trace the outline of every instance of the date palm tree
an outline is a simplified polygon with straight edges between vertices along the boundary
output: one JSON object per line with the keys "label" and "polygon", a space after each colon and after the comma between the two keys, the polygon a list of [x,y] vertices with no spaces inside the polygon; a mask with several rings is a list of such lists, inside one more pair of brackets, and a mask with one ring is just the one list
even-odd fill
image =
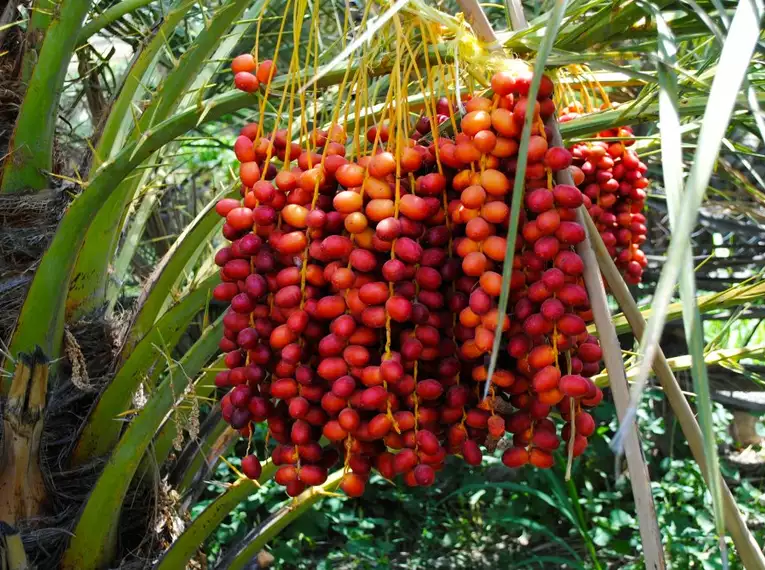
{"label": "date palm tree", "polygon": [[[373,110],[352,116],[359,125],[383,102],[402,21],[410,18],[462,32],[425,48],[416,63],[425,74],[431,65],[450,65],[463,86],[482,79],[463,59],[490,60],[492,45],[567,79],[585,77],[604,87],[619,107],[578,117],[559,126],[567,146],[619,125],[639,125],[639,145],[658,181],[649,202],[651,260],[642,288],[627,288],[594,234],[591,252],[621,310],[599,334],[607,352],[608,380],[624,365],[619,345],[603,338],[631,332],[640,343],[641,362],[625,362],[638,389],[653,366],[708,481],[720,534],[727,531],[747,568],[765,568],[764,560],[719,474],[709,412],[712,397],[707,366],[723,361],[745,379],[753,373],[739,360],[761,358],[765,347],[747,347],[722,355],[704,345],[701,315],[762,303],[765,287],[756,260],[762,244],[764,173],[757,163],[764,139],[762,42],[759,26],[764,6],[757,0],[671,0],[496,2],[481,13],[473,2],[357,2],[285,0],[31,0],[10,0],[0,15],[0,251],[0,337],[2,341],[3,444],[0,459],[0,520],[21,530],[5,532],[5,564],[20,569],[27,560],[38,567],[87,570],[115,567],[170,569],[199,566],[199,550],[231,511],[271,479],[275,468],[266,460],[259,482],[239,477],[191,522],[188,514],[219,462],[241,439],[222,419],[212,378],[224,365],[218,355],[222,308],[209,300],[219,280],[213,258],[221,225],[213,205],[222,197],[238,195],[230,147],[234,135],[247,121],[262,120],[269,129],[290,126],[279,97],[298,75],[303,85],[312,79],[311,104],[297,110],[312,125],[328,124],[338,108],[337,95],[349,69],[364,69],[364,104]],[[283,528],[338,485],[337,472],[322,487],[307,491],[260,523],[217,562],[216,568],[242,568]],[[274,59],[279,73],[270,84],[271,94],[233,91],[229,63],[236,54],[250,51]],[[665,322],[683,320],[688,359],[666,359],[658,348]],[[700,427],[671,372],[691,361]],[[405,92],[411,110],[423,103],[414,80]],[[629,406],[623,384],[624,414],[632,414],[640,393],[636,388]],[[653,307],[639,309],[633,297],[652,295]],[[719,234],[726,235],[728,254],[719,256]],[[693,263],[710,257],[694,274]],[[670,304],[679,281],[679,302]]]}

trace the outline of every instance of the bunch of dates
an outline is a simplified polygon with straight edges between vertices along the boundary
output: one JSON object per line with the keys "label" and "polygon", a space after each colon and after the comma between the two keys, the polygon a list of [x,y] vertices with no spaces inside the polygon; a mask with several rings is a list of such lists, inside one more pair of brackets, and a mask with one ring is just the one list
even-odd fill
{"label": "bunch of dates", "polygon": [[[604,139],[575,144],[570,150],[574,160],[573,174],[575,183],[590,200],[589,212],[611,256],[629,284],[639,284],[648,260],[640,247],[646,240],[647,234],[646,219],[643,213],[649,181],[645,176],[648,168],[631,148],[635,142],[631,127],[620,127],[601,132],[598,136]],[[581,104],[572,104],[560,120],[564,122],[581,115]]]}
{"label": "bunch of dates", "polygon": [[[400,475],[408,486],[430,486],[449,455],[461,456],[469,465],[480,464],[484,450],[504,442],[502,460],[508,467],[552,467],[556,449],[574,457],[583,453],[596,425],[587,409],[599,404],[603,394],[590,378],[600,372],[601,348],[586,326],[593,319],[577,246],[586,236],[576,217],[577,207],[605,210],[587,189],[553,183],[553,174],[583,160],[584,151],[551,147],[544,122],[554,114],[553,82],[545,76],[536,100],[528,100],[532,73],[523,67],[493,75],[490,94],[463,98],[464,115],[446,97],[434,101],[417,121],[383,121],[367,130],[364,151],[349,158],[348,132],[337,123],[292,141],[288,128],[266,133],[256,123],[245,125],[233,148],[240,163],[241,199],[221,199],[216,209],[225,220],[222,232],[230,244],[216,253],[221,279],[213,297],[228,304],[221,343],[227,369],[216,376],[216,385],[224,390],[222,414],[230,426],[248,435],[254,423],[266,422],[276,481],[292,496],[325,481],[332,466],[342,466],[341,488],[350,496],[361,496],[373,468],[390,480]],[[533,112],[533,126],[523,187],[523,202],[509,282],[503,283],[511,202],[523,123]],[[245,475],[260,477],[261,459],[249,454],[241,463]],[[641,172],[626,150],[611,168]],[[636,230],[626,242],[615,228],[611,247],[632,249]],[[488,378],[488,359],[496,340],[501,347],[496,370]],[[498,300],[504,286],[509,288],[508,309],[500,314]]]}

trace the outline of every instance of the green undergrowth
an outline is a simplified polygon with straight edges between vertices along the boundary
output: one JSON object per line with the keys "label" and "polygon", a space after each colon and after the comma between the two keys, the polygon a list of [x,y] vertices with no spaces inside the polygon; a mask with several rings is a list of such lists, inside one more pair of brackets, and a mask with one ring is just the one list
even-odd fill
{"label": "green undergrowth", "polygon": [[[555,469],[547,472],[529,469],[509,471],[497,460],[498,452],[486,458],[481,468],[471,469],[453,457],[430,489],[410,489],[373,476],[362,499],[353,500],[338,496],[328,496],[279,535],[268,547],[275,559],[274,568],[303,570],[366,569],[478,569],[513,568],[527,569],[620,568],[634,570],[643,568],[639,532],[628,478],[616,464],[608,443],[616,428],[614,405],[605,403],[595,411],[600,426],[584,457],[575,462],[571,483],[564,481],[565,459],[560,455]],[[658,389],[651,389],[638,415],[669,569],[722,569],[710,499],[699,471]],[[286,494],[271,482],[235,509],[204,547],[210,562],[216,561],[225,549],[286,502]],[[765,540],[765,497],[761,483],[753,476],[746,477],[724,459],[722,469],[758,542]],[[734,444],[728,430],[732,416],[718,404],[714,414],[717,437],[724,453]],[[204,500],[193,509],[196,515],[221,491],[218,485],[209,485]],[[234,476],[228,465],[220,464],[216,480],[231,481]],[[741,568],[731,544],[729,568]],[[262,453],[262,433],[256,433],[252,444]],[[235,466],[239,460],[232,455],[228,460]]]}

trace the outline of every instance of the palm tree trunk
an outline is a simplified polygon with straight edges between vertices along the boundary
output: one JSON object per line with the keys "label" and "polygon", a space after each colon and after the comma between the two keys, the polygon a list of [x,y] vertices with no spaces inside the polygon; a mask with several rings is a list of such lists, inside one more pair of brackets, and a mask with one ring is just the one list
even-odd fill
{"label": "palm tree trunk", "polygon": [[19,521],[40,515],[44,510],[47,494],[39,460],[40,446],[47,392],[49,366],[46,358],[40,351],[36,351],[32,356],[22,355],[18,361],[3,415],[3,438],[0,459],[0,521],[10,524],[15,524]]}

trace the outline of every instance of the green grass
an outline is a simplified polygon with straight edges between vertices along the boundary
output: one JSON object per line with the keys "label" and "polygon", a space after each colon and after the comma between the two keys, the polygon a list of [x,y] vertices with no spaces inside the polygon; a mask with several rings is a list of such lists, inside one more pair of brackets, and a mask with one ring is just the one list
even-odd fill
{"label": "green grass", "polygon": [[[612,404],[606,403],[596,410],[599,427],[585,455],[574,464],[572,484],[574,496],[580,507],[582,524],[569,494],[556,492],[556,486],[565,489],[563,456],[551,472],[528,469],[508,472],[495,457],[487,457],[480,468],[471,469],[458,460],[450,461],[430,489],[410,489],[373,476],[363,498],[356,500],[337,497],[326,498],[287,529],[268,546],[276,559],[274,567],[287,570],[384,569],[421,570],[463,568],[488,569],[501,568],[596,568],[585,543],[591,541],[601,568],[643,569],[639,532],[628,478],[623,474],[615,479],[613,459],[609,444],[617,426]],[[637,415],[652,480],[659,524],[662,530],[669,569],[714,570],[723,568],[708,491],[672,416],[668,415],[660,391],[649,388]],[[203,549],[211,563],[287,498],[282,489],[271,482],[236,508]],[[760,543],[765,539],[765,493],[760,483],[737,472],[721,454],[722,473],[733,487],[741,508]],[[732,415],[719,405],[713,405],[713,416],[716,440],[727,449],[734,443],[728,431]],[[221,492],[218,484],[211,484],[193,513],[197,514]],[[234,480],[230,467],[221,463],[215,477],[219,480]],[[728,545],[729,568],[742,568],[732,547]],[[227,459],[238,466],[237,455]]]}

